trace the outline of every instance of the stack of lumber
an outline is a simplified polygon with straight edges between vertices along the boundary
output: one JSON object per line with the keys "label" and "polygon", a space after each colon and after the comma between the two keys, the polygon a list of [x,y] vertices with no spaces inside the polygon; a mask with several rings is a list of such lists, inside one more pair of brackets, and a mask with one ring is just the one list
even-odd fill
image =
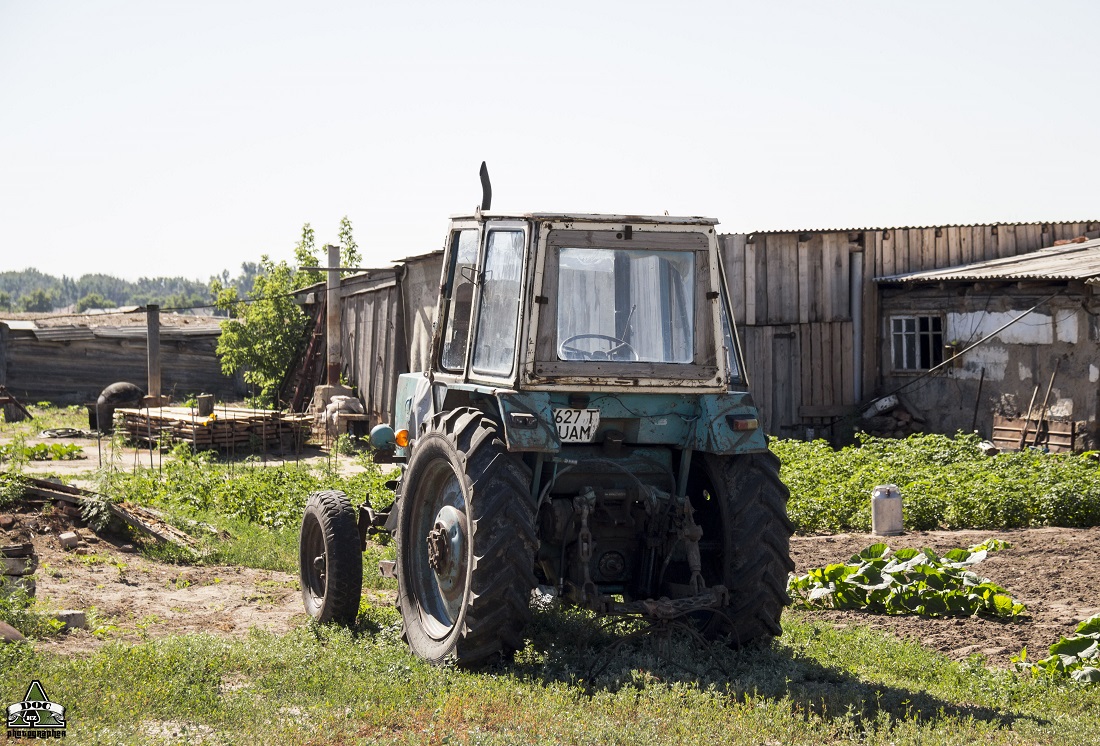
{"label": "stack of lumber", "polygon": [[308,439],[310,431],[310,417],[306,415],[287,415],[271,410],[232,408],[219,407],[211,416],[200,416],[194,409],[182,407],[163,407],[134,409],[122,408],[115,411],[122,419],[120,426],[129,439],[136,442],[155,443],[162,439],[166,442],[185,442],[198,449],[247,447],[251,446],[268,447],[280,444],[284,436],[292,438],[294,443],[301,443]]}

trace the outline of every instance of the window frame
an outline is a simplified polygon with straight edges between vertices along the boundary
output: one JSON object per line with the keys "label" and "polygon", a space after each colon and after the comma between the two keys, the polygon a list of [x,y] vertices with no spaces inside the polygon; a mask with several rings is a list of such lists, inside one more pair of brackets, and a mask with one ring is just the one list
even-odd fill
{"label": "window frame", "polygon": [[[542,257],[542,270],[540,297],[546,301],[539,307],[532,372],[537,379],[569,378],[590,380],[595,384],[599,378],[616,380],[635,379],[677,380],[696,385],[711,385],[720,372],[714,338],[715,317],[714,298],[708,297],[710,289],[709,278],[716,269],[711,264],[709,235],[699,230],[669,231],[647,231],[636,226],[628,242],[620,231],[594,227],[590,229],[551,225],[547,230]],[[694,283],[693,335],[694,347],[692,361],[687,363],[615,361],[559,361],[556,355],[559,254],[561,248],[640,249],[694,252],[695,274]]]}
{"label": "window frame", "polygon": [[[471,314],[471,327],[466,362],[466,376],[494,380],[512,380],[516,373],[520,359],[520,336],[525,315],[525,281],[529,262],[531,232],[528,223],[520,221],[492,221],[485,224],[480,238],[479,257],[475,287],[474,307]],[[513,335],[514,345],[510,368],[506,371],[491,371],[474,369],[474,358],[480,334],[484,282],[491,235],[496,232],[513,233],[521,233],[520,268],[519,272],[520,296],[518,300],[515,321],[516,326]]]}
{"label": "window frame", "polygon": [[[908,313],[891,313],[887,319],[887,334],[889,338],[889,366],[892,373],[904,375],[924,373],[943,363],[945,359],[944,350],[946,335],[946,320],[943,313],[936,312],[930,313],[910,312]],[[914,341],[912,366],[907,366],[908,351],[905,345],[899,350],[898,345],[899,336],[902,340],[911,335]],[[927,335],[929,344],[927,366],[921,366],[921,339]],[[895,322],[913,321],[913,331],[904,330],[895,331]],[[928,319],[928,330],[921,331],[921,319]],[[898,354],[900,350],[902,366],[898,366]],[[938,322],[939,330],[932,329],[934,322]]]}

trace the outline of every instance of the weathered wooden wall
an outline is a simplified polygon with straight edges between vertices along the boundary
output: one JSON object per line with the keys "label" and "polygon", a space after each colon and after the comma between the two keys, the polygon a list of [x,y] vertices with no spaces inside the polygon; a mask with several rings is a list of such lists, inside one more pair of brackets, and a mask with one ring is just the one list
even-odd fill
{"label": "weathered wooden wall", "polygon": [[[131,381],[145,390],[147,383],[147,349],[143,328],[139,334],[129,333],[120,336],[89,332],[80,339],[39,339],[27,331],[7,331],[3,353],[4,369],[0,378],[13,393],[24,402],[49,401],[59,404],[76,404],[94,402],[103,388],[117,381]],[[215,351],[218,334],[174,336],[171,329],[162,328],[160,351],[162,378],[162,392],[179,400],[191,394],[210,393],[223,400],[237,401],[247,393],[238,379],[223,375]]]}
{"label": "weathered wooden wall", "polygon": [[396,393],[396,374],[394,360],[404,361],[408,355],[405,346],[402,306],[400,300],[400,289],[396,276],[391,275],[373,281],[357,291],[343,297],[343,312],[341,329],[345,370],[349,381],[357,386],[367,414],[372,416],[371,423],[386,421]]}
{"label": "weathered wooden wall", "polygon": [[1100,237],[1100,222],[989,225],[734,234],[720,236],[731,303],[740,328],[750,382],[769,434],[805,436],[809,427],[819,436],[832,434],[821,429],[874,394],[881,382],[880,359],[882,331],[875,278],[1017,255],[1080,236]]}
{"label": "weathered wooden wall", "polygon": [[429,353],[431,324],[437,302],[442,253],[411,258],[393,269],[371,271],[369,275],[348,278],[341,287],[342,316],[341,325],[344,371],[350,383],[357,386],[371,425],[381,422],[392,422],[398,374],[424,368]]}

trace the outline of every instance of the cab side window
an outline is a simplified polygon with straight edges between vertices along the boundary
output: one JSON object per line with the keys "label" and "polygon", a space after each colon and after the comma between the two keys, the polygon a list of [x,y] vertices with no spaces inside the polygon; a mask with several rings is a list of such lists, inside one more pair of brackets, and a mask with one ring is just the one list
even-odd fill
{"label": "cab side window", "polygon": [[442,349],[440,364],[443,369],[450,372],[461,373],[465,369],[466,350],[470,327],[478,250],[478,233],[474,228],[455,232],[452,238],[452,269],[449,280],[450,288],[444,325]]}

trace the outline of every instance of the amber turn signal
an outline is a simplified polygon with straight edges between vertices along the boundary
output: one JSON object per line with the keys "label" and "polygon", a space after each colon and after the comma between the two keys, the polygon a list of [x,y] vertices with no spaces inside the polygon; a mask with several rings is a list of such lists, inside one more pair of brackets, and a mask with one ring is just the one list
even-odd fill
{"label": "amber turn signal", "polygon": [[397,446],[404,448],[408,446],[409,440],[409,432],[405,429],[396,431],[395,440]]}

